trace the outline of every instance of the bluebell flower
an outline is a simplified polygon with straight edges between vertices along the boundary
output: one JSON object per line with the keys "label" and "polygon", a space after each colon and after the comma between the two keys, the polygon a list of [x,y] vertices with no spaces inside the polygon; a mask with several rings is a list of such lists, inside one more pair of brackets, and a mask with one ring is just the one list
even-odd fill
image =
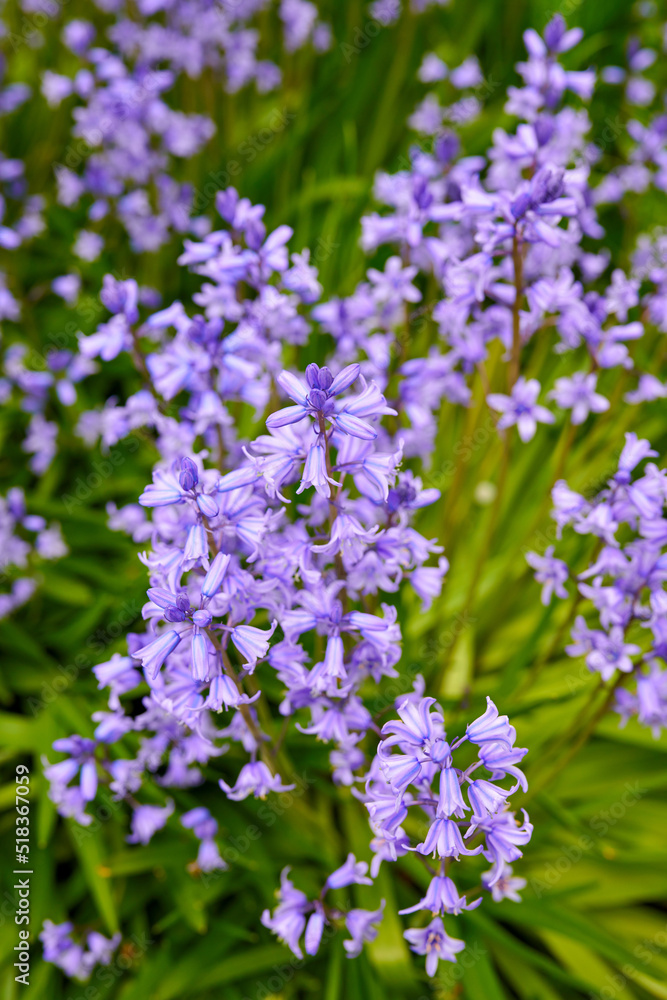
{"label": "bluebell flower", "polygon": [[295,784],[283,785],[279,774],[272,774],[266,764],[262,761],[254,761],[243,766],[234,786],[230,787],[223,779],[219,779],[219,785],[226,794],[228,798],[237,801],[244,799],[251,795],[255,797],[264,799],[271,792],[281,792],[294,790]]}
{"label": "bluebell flower", "polygon": [[515,814],[509,811],[504,811],[483,818],[473,817],[471,826],[467,832],[466,837],[481,830],[485,834],[486,847],[483,854],[490,862],[502,861],[510,863],[519,859],[523,855],[519,847],[528,843],[532,835],[533,828],[525,811],[522,809],[524,821],[522,825],[517,822]]}
{"label": "bluebell flower", "polygon": [[92,801],[95,797],[98,785],[97,765],[95,759],[96,741],[80,736],[73,736],[55,740],[52,745],[54,750],[67,754],[67,759],[55,764],[45,762],[44,771],[46,777],[53,785],[63,787],[67,785],[79,773],[79,784],[81,796],[84,803]]}
{"label": "bluebell flower", "polygon": [[510,791],[511,795],[520,785],[525,792],[527,788],[527,782],[525,776],[518,766],[528,751],[524,748],[512,747],[505,742],[492,742],[482,744],[479,749],[479,760],[491,773],[492,781],[498,780],[510,775],[516,778],[516,783]]}
{"label": "bluebell flower", "polygon": [[431,855],[442,859],[452,857],[458,860],[461,855],[473,856],[482,852],[484,845],[479,845],[473,849],[466,847],[458,826],[452,819],[436,818],[429,829],[424,841],[416,846],[415,850],[419,853],[426,856]]}
{"label": "bluebell flower", "polygon": [[417,904],[399,911],[403,915],[423,910],[429,910],[435,915],[442,915],[446,913],[457,914],[464,910],[474,909],[482,903],[482,897],[468,905],[465,895],[460,897],[454,882],[448,876],[435,876],[431,881],[425,896]]}
{"label": "bluebell flower", "polygon": [[297,405],[288,407],[269,416],[266,423],[269,428],[278,428],[288,424],[300,421],[309,415],[317,419],[321,416],[332,423],[335,407],[335,396],[353,384],[359,376],[360,366],[356,364],[348,366],[335,376],[325,367],[321,369],[316,364],[310,364],[306,370],[306,384],[287,371],[281,372],[277,379],[278,384]]}
{"label": "bluebell flower", "polygon": [[351,909],[345,916],[345,926],[352,938],[343,941],[343,946],[349,959],[356,957],[361,953],[364,943],[374,941],[378,934],[378,925],[384,917],[385,900],[383,899],[378,909],[374,911],[359,909]]}
{"label": "bluebell flower", "polygon": [[327,879],[325,884],[328,889],[339,889],[354,884],[372,885],[372,879],[367,877],[368,865],[366,862],[357,862],[354,854],[350,853],[342,866],[334,871]]}
{"label": "bluebell flower", "polygon": [[277,621],[274,620],[268,631],[249,625],[237,625],[230,629],[231,640],[236,648],[246,661],[245,667],[249,672],[253,671],[259,659],[266,656],[269,646],[269,641],[277,626]]}
{"label": "bluebell flower", "polygon": [[120,696],[136,688],[141,681],[141,675],[133,665],[131,657],[122,655],[114,652],[110,660],[93,667],[93,672],[98,682],[98,688],[110,688],[109,703],[110,708],[114,710],[120,708]]}
{"label": "bluebell flower", "polygon": [[471,742],[477,745],[488,743],[503,742],[512,747],[516,738],[516,731],[509,723],[508,716],[500,716],[496,707],[487,695],[487,707],[485,713],[466,727],[466,738]]}
{"label": "bluebell flower", "polygon": [[522,375],[516,382],[509,396],[498,393],[493,393],[487,396],[487,402],[492,409],[499,411],[501,415],[497,425],[498,429],[502,430],[516,424],[521,440],[525,443],[534,437],[538,423],[554,423],[555,419],[553,414],[548,409],[536,403],[540,390],[540,383],[535,379],[526,380]]}
{"label": "bluebell flower", "polygon": [[485,779],[475,779],[470,782],[467,792],[472,809],[473,818],[491,815],[502,809],[510,792]]}
{"label": "bluebell flower", "polygon": [[70,921],[57,925],[49,920],[45,920],[39,938],[43,945],[45,960],[56,965],[69,977],[83,981],[87,980],[96,964],[109,965],[114,952],[120,943],[121,937],[119,932],[108,938],[96,931],[89,931],[84,939],[77,943],[72,938],[74,927]]}
{"label": "bluebell flower", "polygon": [[411,929],[404,932],[404,936],[409,943],[412,951],[420,955],[426,955],[426,971],[429,976],[435,976],[439,960],[456,962],[456,954],[465,949],[465,942],[449,937],[445,931],[441,917],[435,917],[428,926],[422,929]]}
{"label": "bluebell flower", "polygon": [[567,591],[564,585],[569,577],[569,570],[566,563],[554,557],[554,545],[546,547],[543,557],[534,552],[526,552],[526,560],[531,567],[536,570],[535,575],[535,580],[543,585],[541,595],[541,603],[547,607],[550,602],[554,592],[558,598],[563,599],[567,598]]}
{"label": "bluebell flower", "polygon": [[290,869],[285,867],[281,874],[281,887],[277,894],[279,902],[272,915],[267,908],[262,914],[261,922],[286,944],[297,958],[304,958],[299,943],[306,925],[306,914],[312,905],[304,893],[296,889],[288,876]]}
{"label": "bluebell flower", "polygon": [[554,390],[549,394],[555,401],[559,407],[572,410],[571,420],[573,425],[579,425],[585,421],[590,412],[597,413],[604,412],[609,409],[610,404],[608,399],[596,392],[597,375],[593,373],[576,372],[570,377],[564,377],[556,379]]}
{"label": "bluebell flower", "polygon": [[309,916],[305,931],[304,946],[307,954],[313,956],[318,952],[326,920],[323,908],[319,902],[315,902],[315,911]]}
{"label": "bluebell flower", "polygon": [[128,843],[139,843],[147,845],[155,833],[166,825],[168,819],[174,812],[174,800],[168,800],[167,804],[163,807],[147,805],[139,805],[135,807],[132,815],[131,834],[126,838]]}
{"label": "bluebell flower", "polygon": [[521,902],[520,892],[527,884],[526,879],[513,876],[511,865],[501,860],[496,862],[491,870],[482,874],[482,885],[491,891],[493,900],[499,902],[508,898],[514,902]]}
{"label": "bluebell flower", "polygon": [[234,681],[226,675],[215,675],[210,681],[209,692],[205,702],[205,707],[217,712],[221,711],[223,706],[228,710],[242,705],[253,704],[260,696],[262,691],[257,691],[252,697],[241,692]]}
{"label": "bluebell flower", "polygon": [[202,584],[201,589],[202,598],[211,598],[218,592],[221,587],[231,559],[231,555],[227,553],[218,552],[212,561]]}
{"label": "bluebell flower", "polygon": [[132,657],[140,661],[143,667],[152,678],[156,677],[165,661],[181,642],[182,635],[172,629],[164,632],[155,639],[133,652]]}
{"label": "bluebell flower", "polygon": [[599,633],[596,639],[595,648],[590,651],[586,658],[587,664],[591,670],[599,672],[605,681],[609,680],[614,674],[617,669],[626,673],[630,672],[635,668],[631,656],[637,656],[642,650],[637,644],[626,642],[624,629],[620,626],[613,626],[607,634]]}
{"label": "bluebell flower", "polygon": [[440,784],[437,811],[437,816],[447,818],[455,816],[459,819],[463,818],[467,809],[471,808],[464,802],[461,792],[460,772],[452,767],[446,767],[440,773]]}
{"label": "bluebell flower", "polygon": [[220,854],[214,839],[218,831],[218,824],[205,807],[197,807],[181,815],[181,824],[188,829],[192,829],[196,837],[201,841],[198,853],[196,865],[201,872],[210,872],[216,870],[225,870],[229,867]]}

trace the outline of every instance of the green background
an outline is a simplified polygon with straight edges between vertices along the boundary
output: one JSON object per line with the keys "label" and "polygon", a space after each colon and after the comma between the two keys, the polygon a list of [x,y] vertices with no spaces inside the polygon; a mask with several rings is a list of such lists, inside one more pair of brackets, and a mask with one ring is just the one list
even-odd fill
{"label": "green background", "polygon": [[[544,609],[522,554],[553,542],[548,494],[555,477],[590,495],[612,474],[627,429],[649,437],[665,462],[667,442],[663,403],[637,409],[618,405],[633,380],[613,373],[600,386],[613,408],[570,436],[562,424],[544,429],[526,447],[513,440],[509,476],[496,504],[475,501],[476,485],[498,479],[502,452],[477,385],[471,413],[444,405],[433,469],[425,479],[443,489],[443,502],[423,514],[418,529],[443,543],[452,566],[442,597],[426,615],[413,594],[395,595],[405,640],[400,680],[373,695],[381,711],[422,672],[429,692],[441,696],[454,729],[481,712],[487,692],[517,727],[519,745],[528,746],[529,808],[536,832],[515,872],[528,880],[522,904],[492,902],[450,921],[468,944],[457,968],[442,963],[434,982],[408,953],[396,909],[413,903],[426,874],[413,858],[382,872],[374,887],[349,890],[353,905],[375,906],[384,895],[388,910],[379,938],[353,963],[344,957],[340,934],[313,959],[298,962],[259,925],[258,914],[273,902],[281,866],[292,862],[298,886],[315,892],[349,847],[368,859],[369,830],[361,808],[329,782],[328,748],[292,731],[285,746],[305,784],[299,795],[264,805],[247,801],[228,808],[214,781],[235,774],[242,757],[234,750],[206,770],[213,779],[204,789],[174,794],[183,808],[203,801],[218,819],[231,871],[208,881],[188,874],[194,843],[174,821],[145,848],[128,847],[125,809],[103,805],[89,833],[58,817],[46,796],[39,761],[57,736],[91,732],[90,712],[105,707],[89,668],[123,649],[123,633],[141,625],[146,575],[131,541],[106,529],[105,503],[135,501],[157,456],[148,438],[136,435],[113,448],[114,458],[86,449],[73,433],[76,416],[111,394],[123,398],[139,386],[125,358],[119,358],[84,385],[75,409],[49,411],[61,426],[62,453],[36,485],[19,446],[26,417],[10,405],[0,413],[1,486],[24,485],[31,511],[61,521],[71,555],[55,564],[40,564],[43,585],[33,601],[0,627],[0,739],[3,863],[0,914],[0,997],[168,1000],[175,998],[372,1000],[464,997],[468,1000],[667,997],[666,743],[633,723],[620,731],[615,716],[606,716],[589,739],[581,715],[601,702],[596,678],[563,653],[574,612],[575,596]],[[321,2],[322,16],[334,25],[335,43],[327,55],[276,56],[285,70],[285,86],[273,95],[225,95],[213,77],[180,82],[172,95],[175,106],[213,116],[219,132],[203,153],[175,170],[205,195],[210,176],[240,163],[234,182],[242,194],[267,205],[268,226],[287,222],[296,229],[290,248],[311,247],[327,295],[350,293],[370,262],[358,247],[360,215],[371,207],[374,171],[400,167],[413,140],[404,122],[426,89],[415,78],[423,53],[434,49],[452,66],[474,51],[481,61],[487,95],[481,119],[462,131],[465,152],[484,152],[497,125],[511,125],[502,112],[506,85],[518,82],[512,65],[524,55],[521,33],[559,9],[587,35],[566,61],[573,68],[622,62],[625,41],[638,22],[627,2],[536,3],[454,0],[451,8],[401,20],[370,38],[365,4]],[[105,315],[96,298],[103,274],[110,269],[186,300],[198,283],[176,264],[178,240],[156,255],[132,256],[118,228],[99,262],[85,267],[83,297],[74,311],[48,294],[48,282],[74,265],[68,249],[85,216],[52,205],[45,235],[5,260],[12,290],[26,301],[21,324],[6,324],[5,340],[26,339],[38,356],[48,344],[73,343],[76,330],[90,332]],[[85,984],[68,983],[34,951],[30,988],[14,984],[12,883],[14,768],[19,761],[32,766],[32,930],[46,918],[75,920],[125,934],[119,957]],[[53,165],[66,156],[71,103],[53,111],[38,99],[4,122],[3,152],[25,159],[32,191],[53,192]],[[667,221],[664,197],[653,194],[601,215],[616,264],[627,265],[638,231]],[[8,48],[10,78],[36,84],[40,70],[72,67],[51,25],[42,49]],[[605,145],[605,166],[619,162],[628,143],[615,90],[602,87],[591,108],[594,141],[612,122],[613,141]],[[526,370],[548,386],[572,364],[536,344],[526,354]],[[665,377],[664,338],[653,332],[638,346],[637,365]],[[585,539],[569,536],[558,552],[582,569],[592,548]],[[313,341],[291,359],[300,366],[323,355],[329,343]],[[414,326],[414,355],[423,351],[434,332],[427,323]],[[89,5],[70,3],[66,16],[92,16]],[[270,700],[279,701],[279,685],[264,677]],[[24,16],[10,4],[10,16],[18,32]],[[263,36],[279,37],[267,16]]]}

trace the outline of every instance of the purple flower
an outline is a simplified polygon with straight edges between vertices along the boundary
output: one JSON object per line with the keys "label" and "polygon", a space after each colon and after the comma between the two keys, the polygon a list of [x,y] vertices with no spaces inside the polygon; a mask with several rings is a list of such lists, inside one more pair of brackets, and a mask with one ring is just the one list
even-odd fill
{"label": "purple flower", "polygon": [[460,897],[453,881],[445,876],[435,876],[431,882],[424,898],[414,905],[399,911],[400,914],[406,914],[423,910],[429,910],[435,915],[443,915],[447,913],[457,914],[466,909],[473,909],[480,905],[482,901],[481,897],[468,905],[465,895]]}
{"label": "purple flower", "polygon": [[372,885],[372,880],[365,875],[368,870],[368,864],[365,862],[357,862],[354,854],[350,853],[347,857],[345,864],[334,871],[327,879],[325,884],[328,889],[339,889],[354,884],[359,884]]}
{"label": "purple flower", "polygon": [[533,438],[536,431],[537,423],[554,423],[554,416],[550,411],[536,403],[540,390],[540,383],[535,379],[526,380],[522,375],[517,381],[512,389],[511,396],[496,393],[490,394],[487,398],[488,405],[502,414],[496,427],[501,430],[516,424],[521,440],[527,442]]}
{"label": "purple flower", "polygon": [[311,956],[317,954],[320,945],[326,919],[321,905],[318,900],[315,904],[315,910],[309,918],[306,927],[304,942],[304,946],[307,954]]}
{"label": "purple flower", "polygon": [[382,920],[386,901],[383,899],[378,909],[374,911],[359,909],[353,909],[348,912],[345,918],[345,925],[352,938],[342,941],[349,959],[356,957],[361,953],[364,943],[374,941],[378,934],[377,924]]}
{"label": "purple flower", "polygon": [[531,567],[536,570],[535,577],[536,581],[543,584],[541,595],[541,602],[545,607],[549,604],[554,593],[561,599],[567,598],[567,591],[564,586],[569,577],[569,571],[566,563],[554,557],[554,545],[547,547],[543,556],[533,552],[526,553],[526,560]]}
{"label": "purple flower", "polygon": [[131,834],[126,838],[128,843],[140,843],[144,845],[148,844],[156,832],[164,827],[168,819],[174,811],[174,802],[170,799],[165,807],[142,805],[136,806],[133,812],[132,819]]}
{"label": "purple flower", "polygon": [[119,932],[108,938],[96,931],[88,932],[85,945],[74,941],[71,936],[74,929],[72,923],[68,922],[58,925],[49,920],[45,920],[39,937],[43,944],[45,960],[56,965],[68,976],[83,981],[87,980],[96,964],[110,965],[113,953],[120,943],[121,937]]}
{"label": "purple flower", "polygon": [[530,840],[533,828],[524,809],[523,814],[524,820],[523,825],[518,823],[514,814],[509,811],[496,813],[495,815],[486,817],[482,820],[473,819],[473,823],[467,835],[480,831],[484,832],[486,840],[485,858],[493,862],[503,861],[510,863],[519,859],[522,855],[518,845],[524,846]]}
{"label": "purple flower", "polygon": [[238,651],[246,659],[246,668],[249,672],[253,671],[259,659],[265,657],[269,648],[269,641],[277,626],[277,621],[273,620],[270,629],[266,631],[256,627],[247,625],[234,626],[231,630],[231,640]]}
{"label": "purple flower", "polygon": [[633,643],[626,643],[624,629],[620,626],[613,626],[607,636],[603,633],[598,634],[595,643],[595,647],[586,657],[587,664],[591,670],[599,672],[605,682],[609,680],[617,669],[627,673],[632,671],[634,666],[631,657],[638,655],[641,651],[640,647]]}
{"label": "purple flower", "polygon": [[475,744],[480,745],[487,743],[502,742],[509,746],[513,746],[517,731],[509,723],[508,716],[499,716],[498,710],[492,700],[487,696],[487,707],[485,713],[466,727],[466,738]]}
{"label": "purple flower", "polygon": [[271,792],[280,792],[289,791],[295,788],[295,784],[283,785],[279,774],[272,774],[267,765],[262,761],[256,761],[243,765],[233,789],[223,779],[219,779],[219,785],[230,800],[239,801],[252,795],[256,798],[265,798]]}
{"label": "purple flower", "polygon": [[493,901],[499,902],[505,899],[520,903],[521,899],[519,893],[527,884],[526,879],[513,876],[511,865],[502,861],[497,863],[491,871],[482,874],[482,883],[484,887],[491,890]]}
{"label": "purple flower", "polygon": [[448,66],[434,53],[427,53],[423,58],[418,73],[418,77],[422,83],[431,83],[446,79],[448,72]]}
{"label": "purple flower", "polygon": [[163,633],[151,642],[133,652],[132,657],[140,661],[143,667],[152,678],[156,677],[168,656],[174,651],[181,641],[182,637],[178,632],[171,630]]}
{"label": "purple flower", "polygon": [[335,397],[354,383],[359,376],[360,368],[358,364],[349,365],[334,377],[328,368],[321,368],[311,363],[306,370],[307,384],[303,383],[289,372],[283,371],[277,378],[278,383],[297,405],[284,408],[269,416],[266,423],[270,430],[300,421],[309,415],[316,420],[316,432],[323,434],[326,423],[333,424],[345,433],[367,440],[376,438],[376,430],[361,418],[395,412],[386,406],[384,398],[374,384],[364,387],[362,394],[339,405]]}
{"label": "purple flower", "polygon": [[591,412],[598,413],[606,411],[610,405],[607,399],[595,391],[598,377],[594,374],[587,374],[583,372],[576,372],[573,376],[556,379],[555,388],[549,395],[556,401],[557,405],[565,409],[572,409],[572,424],[577,425],[583,423]]}
{"label": "purple flower", "polygon": [[441,917],[435,917],[428,926],[422,929],[413,928],[404,932],[404,936],[410,944],[411,950],[420,955],[426,955],[426,971],[429,976],[435,976],[439,960],[457,962],[456,955],[465,948],[465,942],[449,937],[445,931]]}
{"label": "purple flower", "polygon": [[277,894],[279,903],[272,915],[267,908],[262,914],[261,923],[279,937],[299,959],[303,958],[303,954],[299,945],[299,941],[306,925],[305,913],[312,907],[305,894],[296,889],[288,877],[290,869],[285,867],[281,874],[281,887]]}
{"label": "purple flower", "polygon": [[438,818],[431,825],[424,841],[415,848],[417,852],[425,856],[431,855],[442,859],[452,857],[458,860],[460,855],[473,856],[480,853],[483,849],[483,845],[479,845],[473,849],[469,849],[464,843],[457,824],[452,819]]}
{"label": "purple flower", "polygon": [[257,691],[252,697],[241,692],[235,682],[225,674],[214,676],[210,681],[209,693],[206,699],[205,707],[217,712],[221,711],[223,706],[228,710],[242,705],[253,704],[261,695],[261,691]]}

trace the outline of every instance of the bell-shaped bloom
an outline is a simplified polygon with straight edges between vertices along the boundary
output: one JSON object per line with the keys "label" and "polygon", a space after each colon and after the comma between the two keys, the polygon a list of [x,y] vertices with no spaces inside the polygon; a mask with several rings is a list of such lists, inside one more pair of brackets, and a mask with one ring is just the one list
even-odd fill
{"label": "bell-shaped bloom", "polygon": [[279,773],[272,774],[267,765],[263,761],[249,762],[242,767],[234,787],[230,787],[224,780],[219,779],[219,785],[229,799],[236,801],[244,799],[251,795],[255,797],[264,799],[271,792],[282,792],[294,789],[295,785],[282,785]]}
{"label": "bell-shaped bloom", "polygon": [[458,771],[452,767],[446,767],[441,771],[437,816],[447,818],[454,816],[460,819],[464,817],[466,809],[469,809],[462,797]]}
{"label": "bell-shaped bloom", "polygon": [[168,819],[174,811],[174,802],[170,799],[165,807],[142,805],[135,807],[132,817],[131,833],[127,838],[127,843],[140,843],[144,845],[148,844],[154,834],[165,826]]}
{"label": "bell-shaped bloom", "polygon": [[339,889],[354,884],[359,884],[372,885],[372,879],[367,877],[368,865],[366,862],[357,862],[354,854],[350,853],[342,866],[334,871],[327,879],[325,884],[328,889]]}
{"label": "bell-shaped bloom", "polygon": [[391,754],[387,755],[380,755],[380,764],[387,781],[393,790],[399,793],[404,792],[410,784],[418,778],[422,769],[422,761],[415,755]]}
{"label": "bell-shaped bloom", "polygon": [[212,561],[201,587],[202,596],[206,598],[211,598],[217,593],[221,586],[229,565],[231,559],[231,555],[219,551]]}
{"label": "bell-shaped bloom", "polygon": [[273,620],[270,629],[266,631],[256,627],[247,625],[234,626],[231,630],[231,640],[238,651],[246,659],[246,668],[250,673],[255,667],[258,660],[266,656],[269,648],[269,641],[277,626],[277,621]]}
{"label": "bell-shaped bloom", "polygon": [[524,748],[509,747],[506,743],[485,743],[480,747],[479,757],[483,764],[492,774],[492,780],[502,779],[508,774],[513,776],[516,780],[516,785],[510,790],[509,795],[520,786],[525,792],[528,788],[526,777],[517,765],[521,761],[528,751]]}
{"label": "bell-shaped bloom", "polygon": [[487,695],[487,708],[484,714],[466,727],[466,736],[469,741],[478,745],[491,742],[503,742],[512,747],[516,737],[516,731],[509,723],[508,716],[499,716],[497,708]]}
{"label": "bell-shaped bloom", "polygon": [[208,679],[209,673],[209,653],[211,649],[209,641],[204,633],[196,631],[192,637],[192,669],[193,677],[199,681],[204,681]]}
{"label": "bell-shaped bloom", "polygon": [[398,709],[398,714],[402,722],[392,721],[385,724],[382,729],[382,734],[388,733],[393,735],[388,739],[383,740],[383,746],[387,747],[402,743],[417,747],[423,747],[426,742],[441,734],[443,728],[438,724],[443,721],[440,713],[431,713],[432,706],[436,704],[436,698],[421,698],[418,704],[409,699],[405,700]]}
{"label": "bell-shaped bloom", "polygon": [[372,942],[379,935],[377,926],[382,920],[386,901],[382,899],[379,909],[372,911],[361,909],[353,909],[348,912],[345,918],[345,925],[352,939],[342,941],[348,958],[356,957],[361,953],[364,942]]}
{"label": "bell-shaped bloom", "polygon": [[457,914],[464,910],[474,909],[482,903],[482,897],[472,903],[468,904],[465,896],[460,896],[454,882],[446,876],[435,876],[432,880],[424,897],[417,904],[399,911],[400,914],[407,914],[421,910],[430,910],[434,915],[448,913]]}
{"label": "bell-shaped bloom", "polygon": [[458,860],[461,854],[466,855],[477,855],[483,850],[483,844],[472,850],[465,846],[459,829],[454,820],[437,818],[432,824],[423,843],[419,844],[415,849],[419,853],[426,856],[430,855],[442,858],[453,857]]}
{"label": "bell-shaped bloom", "polygon": [[320,904],[309,918],[306,927],[304,943],[305,949],[307,954],[312,956],[317,954],[323,933],[325,922],[325,917]]}
{"label": "bell-shaped bloom", "polygon": [[213,839],[203,839],[200,844],[197,857],[197,866],[202,872],[206,873],[218,870],[224,871],[228,869],[228,865],[221,856],[217,845]]}
{"label": "bell-shaped bloom", "polygon": [[318,494],[326,498],[331,495],[330,485],[338,486],[340,484],[328,474],[326,464],[326,453],[324,445],[319,438],[309,447],[307,454],[301,481],[297,493],[301,494],[307,487],[314,486]]}
{"label": "bell-shaped bloom", "polygon": [[487,398],[488,405],[493,409],[502,413],[497,425],[499,431],[516,424],[521,440],[525,443],[534,437],[538,422],[552,424],[555,419],[553,414],[547,409],[536,402],[540,391],[540,383],[535,379],[526,380],[522,375],[512,388],[511,396],[493,392]]}
{"label": "bell-shaped bloom", "polygon": [[491,815],[504,808],[509,792],[484,779],[476,779],[469,784],[468,791],[468,798],[472,807],[474,817],[483,817],[487,815]]}
{"label": "bell-shaped bloom", "polygon": [[281,939],[300,960],[304,957],[299,945],[299,941],[306,925],[306,913],[312,906],[305,894],[295,888],[288,876],[290,868],[284,868],[281,874],[281,887],[277,894],[279,902],[272,915],[268,909],[263,911],[261,918],[261,923]]}
{"label": "bell-shaped bloom", "polygon": [[240,692],[235,682],[228,676],[224,674],[213,677],[210,683],[209,692],[205,704],[205,708],[219,712],[224,705],[225,709],[236,708],[240,705],[252,704],[261,696],[261,691],[257,691],[252,697]]}
{"label": "bell-shaped bloom", "polygon": [[509,863],[516,861],[522,856],[522,852],[519,848],[530,841],[533,829],[525,810],[523,810],[524,824],[518,823],[515,814],[509,811],[490,816],[478,823],[474,821],[467,835],[477,830],[484,832],[486,840],[486,849],[483,854],[489,861],[503,861]]}
{"label": "bell-shaped bloom", "polygon": [[132,657],[140,661],[144,669],[150,674],[151,678],[155,679],[166,659],[181,642],[182,637],[178,632],[171,630],[163,633],[151,642],[132,653]]}
{"label": "bell-shaped bloom", "polygon": [[188,528],[183,554],[183,565],[185,569],[191,568],[198,563],[207,564],[209,551],[206,530],[202,524],[195,524]]}
{"label": "bell-shaped bloom", "polygon": [[441,918],[436,916],[427,927],[419,929],[415,928],[405,931],[404,936],[409,943],[412,951],[417,954],[426,956],[426,971],[429,976],[435,976],[439,960],[457,962],[456,955],[465,948],[465,942],[452,938],[447,935]]}

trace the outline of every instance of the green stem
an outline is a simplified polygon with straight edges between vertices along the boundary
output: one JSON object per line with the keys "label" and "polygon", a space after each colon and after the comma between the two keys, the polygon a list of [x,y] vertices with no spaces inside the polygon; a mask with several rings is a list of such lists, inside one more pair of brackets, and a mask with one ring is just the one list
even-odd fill
{"label": "green stem", "polygon": [[522,246],[517,235],[515,233],[512,244],[512,257],[514,269],[515,298],[512,310],[512,347],[510,363],[508,369],[508,388],[510,393],[520,374],[521,339],[520,320],[520,311],[523,294],[523,253]]}

